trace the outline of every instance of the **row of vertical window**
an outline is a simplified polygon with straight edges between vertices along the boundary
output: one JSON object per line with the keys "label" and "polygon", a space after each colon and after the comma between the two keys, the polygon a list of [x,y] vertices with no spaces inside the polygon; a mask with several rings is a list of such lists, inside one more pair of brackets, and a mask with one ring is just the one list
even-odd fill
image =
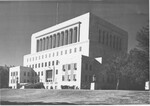
{"label": "row of vertical window", "polygon": [[17,79],[11,79],[11,83],[14,84],[12,83],[17,83]]}
{"label": "row of vertical window", "polygon": [[108,32],[103,30],[99,30],[99,43],[104,44],[113,48],[117,50],[121,50],[122,48],[121,49],[122,45],[122,39],[119,37],[115,35],[112,35]]}
{"label": "row of vertical window", "polygon": [[11,76],[18,76],[18,72],[17,71],[15,72],[11,72]]}
{"label": "row of vertical window", "polygon": [[24,83],[35,83],[39,82],[39,78],[38,80],[31,80],[31,81],[27,79],[28,80],[24,79]]}
{"label": "row of vertical window", "polygon": [[74,43],[78,42],[77,41],[77,27],[73,27],[75,28],[71,28],[68,30],[62,31],[46,37],[42,38],[37,40],[37,52],[53,48],[69,44]]}
{"label": "row of vertical window", "polygon": [[37,73],[35,72],[24,72],[24,76],[33,76],[31,77],[37,76]]}
{"label": "row of vertical window", "polygon": [[64,71],[74,69],[72,70],[77,70],[77,63],[73,63],[71,64],[66,64],[62,66],[62,70]]}
{"label": "row of vertical window", "polygon": [[45,62],[44,64],[44,62],[36,64],[28,65],[27,66],[27,67],[34,68],[47,67],[51,66],[52,64],[52,66],[60,64],[59,63],[59,61],[57,59],[56,62],[54,61]]}
{"label": "row of vertical window", "polygon": [[[73,79],[71,80],[71,75],[62,75],[62,81],[73,81],[77,81],[76,76],[76,74],[73,74]],[[67,80],[65,80],[65,77],[67,77]]]}
{"label": "row of vertical window", "polygon": [[85,82],[92,82],[92,75],[85,75]]}
{"label": "row of vertical window", "polygon": [[92,71],[92,65],[90,65],[87,63],[85,63],[85,70],[89,70]]}
{"label": "row of vertical window", "polygon": [[[36,61],[36,60],[45,59],[52,57],[61,55],[66,54],[76,53],[77,52],[77,48],[73,48],[75,49],[71,49],[58,52],[55,53],[45,54],[45,57],[44,55],[40,56],[38,56],[30,58],[27,59],[27,62]],[[83,51],[82,50],[82,47],[79,47],[79,52]]]}

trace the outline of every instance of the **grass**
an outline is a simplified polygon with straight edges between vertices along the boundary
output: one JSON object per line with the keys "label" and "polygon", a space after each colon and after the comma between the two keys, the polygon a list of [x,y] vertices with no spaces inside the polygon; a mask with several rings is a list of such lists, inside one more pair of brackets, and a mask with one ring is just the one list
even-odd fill
{"label": "grass", "polygon": [[88,104],[89,105],[93,105],[97,104],[99,105],[110,104],[114,105],[113,104],[117,105],[118,104],[150,104],[149,95],[150,92],[148,91],[136,91],[118,90],[92,90],[94,91],[88,90],[55,90],[37,89],[26,89],[22,90],[18,89],[2,89],[0,90],[1,94],[1,104],[24,104],[60,104],[80,104],[84,105]]}

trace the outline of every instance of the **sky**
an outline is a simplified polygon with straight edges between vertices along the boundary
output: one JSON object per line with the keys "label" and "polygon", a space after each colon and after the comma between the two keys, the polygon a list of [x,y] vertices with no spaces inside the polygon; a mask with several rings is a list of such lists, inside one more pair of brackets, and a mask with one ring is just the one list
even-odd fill
{"label": "sky", "polygon": [[[14,1],[10,0],[12,1],[0,1],[0,66],[7,65],[13,65],[17,66],[19,65],[23,65],[23,56],[27,54],[30,54],[31,42],[31,36],[32,34],[52,26],[67,20],[83,14],[88,12],[92,12],[94,14],[115,25],[119,27],[128,32],[128,51],[129,51],[134,48],[137,44],[136,37],[137,32],[143,27],[147,25],[148,25],[149,19],[149,5],[148,0],[73,0],[61,0],[57,1],[57,2],[53,0],[48,1],[42,0],[44,1]],[[58,7],[58,21],[56,24],[56,19],[57,5]]]}

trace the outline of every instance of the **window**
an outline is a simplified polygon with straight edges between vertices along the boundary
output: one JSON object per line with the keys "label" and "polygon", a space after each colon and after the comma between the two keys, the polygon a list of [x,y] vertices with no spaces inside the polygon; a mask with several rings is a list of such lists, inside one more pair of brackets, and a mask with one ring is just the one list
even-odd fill
{"label": "window", "polygon": [[85,65],[85,69],[88,70],[88,64],[86,63]]}
{"label": "window", "polygon": [[50,67],[51,63],[49,60],[49,65]]}
{"label": "window", "polygon": [[63,51],[61,51],[61,55],[63,55]]}
{"label": "window", "polygon": [[51,54],[49,54],[49,57],[51,57]]}
{"label": "window", "polygon": [[26,72],[24,72],[24,76],[26,76]]}
{"label": "window", "polygon": [[105,31],[103,31],[103,36],[102,34],[103,37],[102,44],[105,44]]}
{"label": "window", "polygon": [[18,72],[16,72],[16,77],[18,74]]}
{"label": "window", "polygon": [[72,49],[70,49],[70,54],[72,51]]}
{"label": "window", "polygon": [[42,62],[42,66],[43,68],[43,64]]}
{"label": "window", "polygon": [[74,48],[74,52],[76,52],[76,48]]}
{"label": "window", "polygon": [[85,82],[87,82],[87,75],[85,75]]}
{"label": "window", "polygon": [[57,51],[57,55],[58,57],[58,53]]}
{"label": "window", "polygon": [[32,68],[34,68],[34,64],[33,63]]}
{"label": "window", "polygon": [[30,73],[28,71],[28,76],[30,76]]}
{"label": "window", "polygon": [[26,83],[26,80],[24,78],[24,83]]}
{"label": "window", "polygon": [[42,60],[44,57],[44,55],[42,55]]}
{"label": "window", "polygon": [[29,80],[26,81],[29,82]]}
{"label": "window", "polygon": [[34,72],[32,72],[32,76],[34,76]]}
{"label": "window", "polygon": [[77,63],[74,63],[74,69],[77,70]]}
{"label": "window", "polygon": [[81,48],[80,46],[79,51],[82,51],[82,47]]}
{"label": "window", "polygon": [[68,81],[70,81],[70,75],[68,75]]}
{"label": "window", "polygon": [[37,68],[37,64],[35,64],[35,68]]}
{"label": "window", "polygon": [[90,83],[92,80],[92,76],[90,74],[89,79]]}
{"label": "window", "polygon": [[65,65],[63,65],[62,70],[65,71]]}
{"label": "window", "polygon": [[67,54],[67,50],[65,50],[65,54]]}
{"label": "window", "polygon": [[35,76],[37,76],[37,73],[35,71]]}
{"label": "window", "polygon": [[62,75],[62,81],[66,80],[65,79],[64,75]]}
{"label": "window", "polygon": [[13,73],[15,77],[15,72],[13,72]]}
{"label": "window", "polygon": [[73,74],[73,80],[76,81],[76,74]]}
{"label": "window", "polygon": [[40,67],[40,62],[38,65],[39,69]]}
{"label": "window", "polygon": [[54,61],[52,61],[52,65],[54,65]]}
{"label": "window", "polygon": [[56,70],[56,74],[58,74],[58,70]]}
{"label": "window", "polygon": [[68,70],[72,69],[71,68],[71,65],[69,63],[68,65]]}
{"label": "window", "polygon": [[106,40],[106,45],[108,45],[108,33],[107,31]]}
{"label": "window", "polygon": [[45,62],[45,67],[47,67],[47,62]]}
{"label": "window", "polygon": [[53,58],[55,55],[55,53],[53,53]]}
{"label": "window", "polygon": [[90,71],[92,71],[92,65],[90,65]]}
{"label": "window", "polygon": [[47,54],[45,54],[45,58],[47,58]]}
{"label": "window", "polygon": [[12,72],[11,71],[11,76],[13,76]]}
{"label": "window", "polygon": [[59,61],[57,59],[56,61],[56,65],[58,65]]}
{"label": "window", "polygon": [[43,76],[43,70],[41,73],[41,76]]}
{"label": "window", "polygon": [[38,72],[38,76],[40,76],[40,72]]}
{"label": "window", "polygon": [[101,30],[99,30],[99,43],[101,43]]}

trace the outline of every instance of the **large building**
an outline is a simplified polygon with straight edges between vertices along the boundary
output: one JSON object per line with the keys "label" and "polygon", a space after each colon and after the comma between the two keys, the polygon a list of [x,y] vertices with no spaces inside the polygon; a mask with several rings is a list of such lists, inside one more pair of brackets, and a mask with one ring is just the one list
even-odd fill
{"label": "large building", "polygon": [[[126,53],[127,51],[128,40],[128,36],[127,32],[104,20],[90,13],[85,14],[77,17],[56,25],[41,31],[33,34],[31,38],[31,54],[25,55],[23,65],[25,68],[29,67],[33,69],[36,74],[31,77],[37,77],[32,80],[28,80],[28,78],[21,83],[30,83],[43,82],[46,89],[62,89],[67,86],[73,87],[79,89],[90,89],[92,81],[95,81],[95,85],[96,89],[101,89],[103,84],[103,75],[98,74],[101,70],[102,65],[105,61],[109,57],[114,54],[122,53]],[[11,87],[12,85],[12,78],[11,75],[9,81]],[[27,72],[26,71],[22,71],[23,75]],[[18,76],[20,80],[22,76]],[[10,76],[12,72],[10,69]]]}

